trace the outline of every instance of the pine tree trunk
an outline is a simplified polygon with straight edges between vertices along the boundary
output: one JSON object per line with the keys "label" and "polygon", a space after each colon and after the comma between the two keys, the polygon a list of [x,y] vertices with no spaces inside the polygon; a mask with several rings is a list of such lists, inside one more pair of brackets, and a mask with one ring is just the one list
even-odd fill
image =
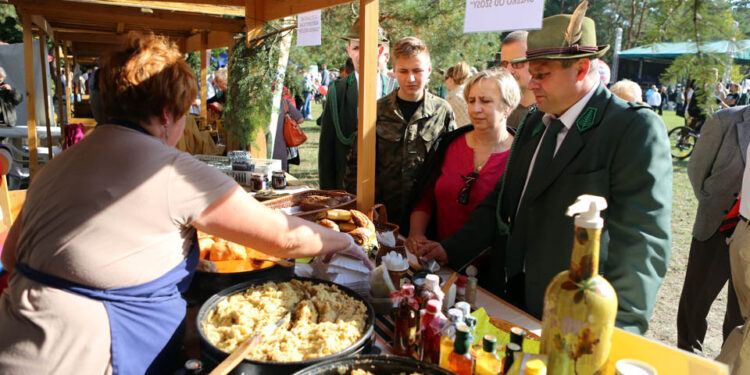
{"label": "pine tree trunk", "polygon": [[639,21],[636,35],[635,40],[633,46],[637,46],[639,45],[639,41],[641,34],[642,27],[644,16],[646,12],[646,0],[644,0],[641,7],[641,13]]}
{"label": "pine tree trunk", "polygon": [[628,29],[628,37],[626,50],[631,48],[631,43],[633,35],[633,26],[635,22],[636,13],[637,1],[638,0],[632,0],[631,3],[631,15],[629,24]]}

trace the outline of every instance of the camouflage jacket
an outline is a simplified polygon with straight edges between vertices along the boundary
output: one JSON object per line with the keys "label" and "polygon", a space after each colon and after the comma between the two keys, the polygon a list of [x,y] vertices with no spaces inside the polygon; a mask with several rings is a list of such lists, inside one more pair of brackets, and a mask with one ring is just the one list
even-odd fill
{"label": "camouflage jacket", "polygon": [[[409,215],[404,211],[409,193],[414,182],[415,175],[422,165],[428,152],[432,149],[440,135],[456,129],[453,111],[446,101],[426,91],[423,102],[409,121],[404,119],[396,99],[398,90],[378,100],[376,128],[376,155],[375,202],[386,204],[389,222],[400,223],[403,215]],[[345,186],[348,192],[356,193],[357,158],[356,157],[357,147],[352,147],[347,163]]]}

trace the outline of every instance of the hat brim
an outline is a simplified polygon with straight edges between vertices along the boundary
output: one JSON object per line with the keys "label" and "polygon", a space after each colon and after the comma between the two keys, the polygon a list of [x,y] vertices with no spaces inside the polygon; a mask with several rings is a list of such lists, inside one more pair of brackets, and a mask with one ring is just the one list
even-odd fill
{"label": "hat brim", "polygon": [[522,58],[514,59],[510,62],[514,64],[530,61],[546,59],[549,60],[565,60],[587,58],[598,58],[602,56],[609,50],[610,46],[608,44],[603,46],[597,46],[598,50],[597,52],[586,53],[572,54],[555,54],[535,56],[531,58]]}

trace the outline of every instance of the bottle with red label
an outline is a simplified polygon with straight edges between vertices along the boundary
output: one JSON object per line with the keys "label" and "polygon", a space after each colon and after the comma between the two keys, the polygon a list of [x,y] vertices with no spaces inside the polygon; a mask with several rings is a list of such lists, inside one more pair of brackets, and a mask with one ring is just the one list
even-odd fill
{"label": "bottle with red label", "polygon": [[441,326],[446,320],[445,316],[440,312],[441,302],[435,299],[432,299],[427,302],[426,312],[422,317],[420,331],[420,349],[419,356],[422,361],[431,364],[439,364],[440,358]]}

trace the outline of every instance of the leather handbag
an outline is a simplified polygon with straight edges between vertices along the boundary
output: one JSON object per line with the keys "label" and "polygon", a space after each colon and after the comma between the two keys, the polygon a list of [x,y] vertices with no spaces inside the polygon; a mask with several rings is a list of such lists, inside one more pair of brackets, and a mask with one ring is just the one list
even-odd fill
{"label": "leather handbag", "polygon": [[304,143],[307,139],[307,137],[302,130],[297,121],[293,119],[289,113],[287,100],[284,100],[284,118],[283,133],[284,137],[287,147],[296,147]]}

